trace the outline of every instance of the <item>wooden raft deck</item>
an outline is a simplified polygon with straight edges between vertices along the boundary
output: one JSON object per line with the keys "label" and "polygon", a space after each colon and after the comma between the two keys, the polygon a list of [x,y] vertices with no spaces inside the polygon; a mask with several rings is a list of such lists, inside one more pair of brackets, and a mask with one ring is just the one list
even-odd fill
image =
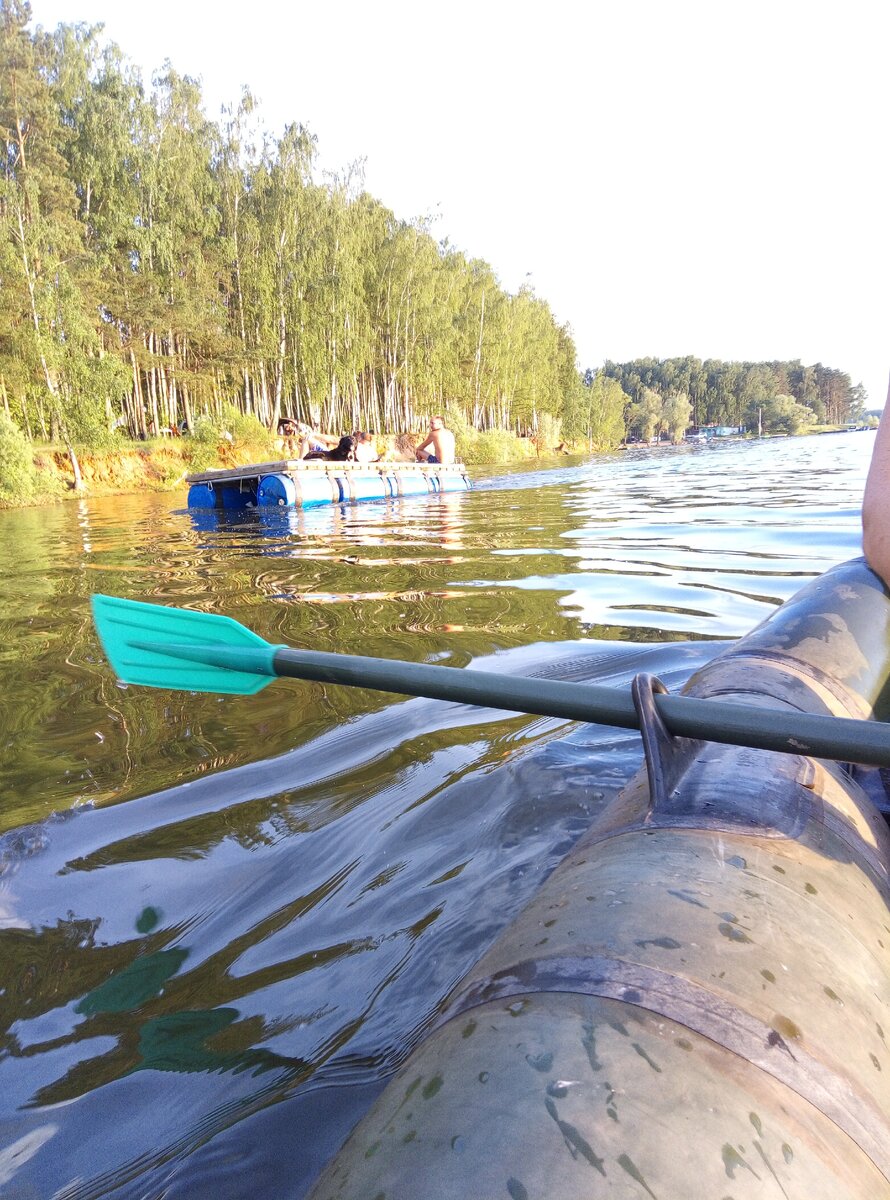
{"label": "wooden raft deck", "polygon": [[203,483],[235,483],[262,478],[263,476],[307,471],[334,474],[349,472],[384,474],[406,471],[411,473],[434,474],[444,473],[465,476],[465,468],[462,463],[436,464],[401,462],[374,462],[368,463],[340,462],[325,460],[302,460],[287,459],[232,468],[220,468],[186,475],[186,482],[190,484]]}

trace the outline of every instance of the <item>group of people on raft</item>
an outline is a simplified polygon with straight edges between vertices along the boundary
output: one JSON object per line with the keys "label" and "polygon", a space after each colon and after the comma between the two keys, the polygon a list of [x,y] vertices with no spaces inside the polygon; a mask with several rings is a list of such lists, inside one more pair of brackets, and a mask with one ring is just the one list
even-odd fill
{"label": "group of people on raft", "polygon": [[[366,431],[357,431],[337,438],[314,432],[309,425],[286,418],[278,424],[278,433],[286,442],[295,457],[306,460],[323,460],[339,462],[373,463],[381,460],[374,436]],[[428,464],[452,464],[455,460],[455,436],[446,427],[442,416],[436,415],[430,419],[428,435],[421,444],[411,448],[415,461]]]}
{"label": "group of people on raft", "polygon": [[[863,500],[863,549],[870,565],[890,587],[890,391],[879,427]],[[306,424],[286,419],[279,423],[278,435],[293,443],[299,439],[299,457],[305,459],[325,459],[331,461],[375,462],[380,460],[374,436],[361,430],[335,439],[317,434]],[[455,462],[455,436],[446,427],[442,416],[431,417],[426,439],[413,450],[416,462],[449,464]]]}

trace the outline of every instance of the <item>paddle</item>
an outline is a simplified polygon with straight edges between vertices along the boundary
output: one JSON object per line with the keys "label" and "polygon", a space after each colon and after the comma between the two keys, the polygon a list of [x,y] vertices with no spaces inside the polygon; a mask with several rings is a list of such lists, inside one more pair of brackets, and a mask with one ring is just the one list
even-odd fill
{"label": "paddle", "polygon": [[[258,692],[275,678],[284,676],[471,704],[503,710],[578,720],[625,728],[639,728],[639,719],[631,695],[605,686],[552,681],[382,659],[295,649],[273,645],[231,618],[95,594],[92,601],[95,625],[111,666],[123,682],[170,689],[248,695]],[[890,724],[728,703],[684,696],[656,695],[655,704],[667,728],[673,735],[864,764],[890,767]]]}

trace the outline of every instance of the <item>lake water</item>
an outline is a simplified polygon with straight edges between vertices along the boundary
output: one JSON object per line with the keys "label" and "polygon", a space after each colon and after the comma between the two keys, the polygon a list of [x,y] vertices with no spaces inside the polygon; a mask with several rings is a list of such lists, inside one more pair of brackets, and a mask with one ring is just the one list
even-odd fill
{"label": "lake water", "polygon": [[279,682],[250,699],[173,693],[121,686],[103,661],[90,620],[89,595],[99,592],[230,614],[275,643],[626,686],[639,669],[659,675],[671,689],[825,568],[860,553],[859,503],[874,436],[855,434],[645,450],[481,474],[472,492],[288,514],[241,515],[224,525],[193,520],[181,495],[87,499],[44,510],[0,512],[0,776],[0,1193],[46,1199],[300,1196],[437,1014],[445,997],[640,762],[637,734],[322,685]]}

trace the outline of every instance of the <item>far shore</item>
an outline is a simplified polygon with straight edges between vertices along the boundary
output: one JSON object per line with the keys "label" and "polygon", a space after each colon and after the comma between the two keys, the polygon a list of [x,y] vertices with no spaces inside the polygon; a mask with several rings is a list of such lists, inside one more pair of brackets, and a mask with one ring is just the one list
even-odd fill
{"label": "far shore", "polygon": [[[108,450],[82,450],[77,453],[84,487],[76,490],[72,465],[67,450],[58,446],[37,447],[33,456],[38,475],[38,492],[28,505],[44,504],[84,495],[95,496],[185,490],[187,475],[216,468],[234,468],[258,462],[279,461],[292,457],[285,439],[271,437],[265,445],[222,442],[215,453],[197,463],[190,437],[158,437],[145,442],[127,442]],[[584,441],[549,447],[504,431],[496,431],[495,436],[484,446],[480,459],[465,453],[458,456],[470,467],[492,466],[592,453],[597,451]],[[854,431],[845,426],[819,426],[802,430],[801,434],[836,434]],[[618,449],[668,447],[672,443],[634,441],[623,443]],[[797,435],[764,434],[771,439]],[[735,437],[751,438],[749,434]]]}

